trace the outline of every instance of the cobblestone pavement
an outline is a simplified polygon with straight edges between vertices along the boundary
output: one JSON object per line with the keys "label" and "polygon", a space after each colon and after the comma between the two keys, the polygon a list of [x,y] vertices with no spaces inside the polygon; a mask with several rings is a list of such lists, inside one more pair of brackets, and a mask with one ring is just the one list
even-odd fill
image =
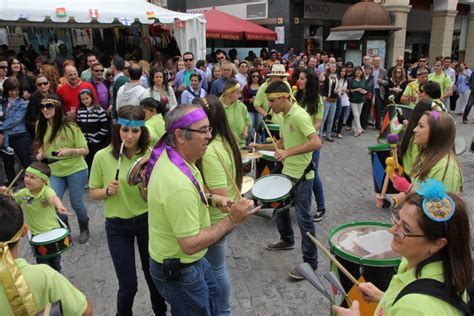
{"label": "cobblestone pavement", "polygon": [[[232,283],[232,301],[234,315],[329,315],[329,304],[306,281],[294,282],[289,280],[288,271],[301,262],[300,235],[295,224],[296,242],[297,246],[294,251],[272,252],[264,250],[264,244],[279,239],[275,223],[260,217],[252,217],[244,225],[230,235],[227,263]],[[353,221],[369,220],[374,221],[389,221],[389,215],[387,211],[375,208],[370,162],[367,147],[376,143],[374,130],[370,130],[359,138],[355,138],[348,134],[332,143],[325,142],[321,151],[320,171],[324,185],[326,202],[328,213],[325,219],[316,225],[318,239],[326,243],[328,232],[339,225]],[[79,288],[84,292],[92,303],[96,315],[114,315],[117,283],[106,240],[101,202],[95,202],[86,197],[91,223],[91,239],[86,245],[75,244],[73,250],[63,256],[63,273]],[[473,208],[474,202],[474,154],[467,152],[460,156],[464,169],[464,197]],[[135,315],[152,315],[149,295],[139,263],[137,263],[137,272],[140,278],[138,292],[135,299],[134,309]],[[463,137],[469,144],[474,133],[474,124],[465,125],[460,123],[460,117],[456,115],[458,136]],[[321,275],[329,269],[328,259],[320,253],[318,271]],[[34,261],[25,241],[21,245],[20,255],[26,257],[29,262]],[[73,233],[73,240],[77,241],[78,231],[77,222],[72,217]]]}

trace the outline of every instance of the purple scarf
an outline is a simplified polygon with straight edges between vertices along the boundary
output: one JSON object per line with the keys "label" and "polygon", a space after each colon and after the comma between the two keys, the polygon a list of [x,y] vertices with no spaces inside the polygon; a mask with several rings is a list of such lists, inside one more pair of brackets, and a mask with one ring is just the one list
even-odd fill
{"label": "purple scarf", "polygon": [[204,204],[207,204],[207,200],[197,180],[183,159],[172,147],[165,144],[165,138],[167,134],[174,133],[175,130],[188,126],[205,118],[208,118],[205,112],[201,107],[184,115],[180,120],[176,122],[169,128],[166,131],[152,151],[147,166],[145,173],[145,184],[148,185],[153,168],[165,149],[171,162],[182,172],[187,176],[197,189]]}

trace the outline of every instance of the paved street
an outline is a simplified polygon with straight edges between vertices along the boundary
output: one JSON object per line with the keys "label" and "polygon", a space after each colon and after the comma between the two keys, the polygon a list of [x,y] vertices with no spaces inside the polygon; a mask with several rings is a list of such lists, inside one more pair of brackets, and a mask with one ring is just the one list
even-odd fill
{"label": "paved street", "polygon": [[[300,240],[299,230],[295,230],[298,245],[294,251],[270,252],[264,249],[265,243],[278,240],[278,234],[274,222],[258,217],[253,217],[239,229],[230,235],[228,254],[228,267],[233,285],[232,294],[234,315],[328,315],[329,306],[319,293],[315,292],[306,281],[300,282],[289,281],[288,271],[301,261]],[[375,144],[375,131],[371,130],[357,139],[348,134],[332,143],[325,142],[323,146],[320,165],[325,190],[327,217],[317,225],[317,237],[326,244],[328,231],[337,226],[348,222],[365,220],[378,221],[389,221],[389,212],[374,208],[374,194],[367,146]],[[73,250],[63,256],[62,264],[64,274],[79,288],[84,292],[91,301],[96,315],[114,315],[117,283],[105,236],[102,202],[93,202],[87,196],[87,204],[91,221],[91,240],[85,245],[74,244]],[[465,177],[464,188],[464,196],[471,206],[474,205],[474,154],[467,152],[459,157],[463,164]],[[140,276],[139,287],[135,301],[134,310],[136,315],[152,315],[148,292],[141,269],[137,268],[137,272]],[[460,123],[460,117],[456,116],[458,132],[469,144],[474,133],[474,124],[465,125]],[[26,257],[29,262],[34,261],[25,239],[21,247],[20,255]],[[319,261],[319,269],[320,275],[327,271],[329,266],[327,258],[320,254]],[[77,223],[73,217],[73,240],[77,241],[78,231]]]}

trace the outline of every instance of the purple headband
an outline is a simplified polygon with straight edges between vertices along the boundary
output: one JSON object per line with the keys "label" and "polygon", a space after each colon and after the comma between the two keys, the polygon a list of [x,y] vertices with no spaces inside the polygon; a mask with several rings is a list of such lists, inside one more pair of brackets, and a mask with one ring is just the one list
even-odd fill
{"label": "purple headband", "polygon": [[437,121],[438,123],[439,117],[439,112],[435,110],[433,110],[432,113],[433,117],[436,123]]}
{"label": "purple headband", "polygon": [[165,139],[168,134],[173,133],[176,129],[183,128],[208,117],[202,108],[199,108],[186,114],[178,121],[173,124],[160,139],[154,148],[150,156],[145,173],[145,185],[148,185],[153,169],[165,149],[171,162],[182,172],[187,176],[194,185],[198,191],[202,202],[207,205],[207,200],[201,187],[189,168],[183,159],[175,149],[165,144]]}

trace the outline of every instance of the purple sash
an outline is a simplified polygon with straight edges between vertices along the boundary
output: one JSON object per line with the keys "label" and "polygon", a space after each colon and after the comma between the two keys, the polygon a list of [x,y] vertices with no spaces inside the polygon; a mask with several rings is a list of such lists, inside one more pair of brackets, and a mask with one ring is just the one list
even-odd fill
{"label": "purple sash", "polygon": [[197,180],[192,173],[192,172],[186,164],[182,157],[170,146],[166,145],[164,140],[167,135],[173,133],[177,129],[188,126],[207,117],[207,116],[203,109],[199,108],[185,115],[168,129],[166,131],[152,151],[147,166],[145,173],[145,185],[148,185],[153,168],[159,159],[165,149],[171,162],[182,172],[187,176],[197,189],[203,203],[207,205],[207,200]]}

